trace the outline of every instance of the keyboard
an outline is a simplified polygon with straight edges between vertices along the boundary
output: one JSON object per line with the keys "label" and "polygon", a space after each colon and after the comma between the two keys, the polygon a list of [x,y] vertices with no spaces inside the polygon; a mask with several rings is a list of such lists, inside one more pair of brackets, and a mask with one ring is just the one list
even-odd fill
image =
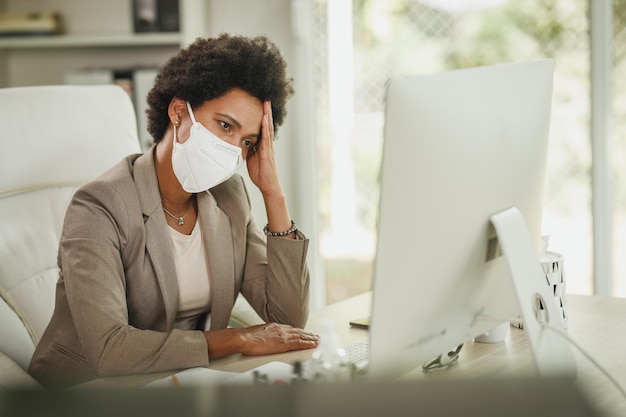
{"label": "keyboard", "polygon": [[344,347],[348,361],[354,365],[357,371],[365,371],[369,363],[369,342],[357,342],[355,343],[349,344]]}

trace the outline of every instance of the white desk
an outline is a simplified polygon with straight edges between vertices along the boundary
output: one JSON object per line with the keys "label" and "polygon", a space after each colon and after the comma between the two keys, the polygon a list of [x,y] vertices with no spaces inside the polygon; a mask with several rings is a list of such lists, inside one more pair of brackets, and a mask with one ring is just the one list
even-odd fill
{"label": "white desk", "polygon": [[[623,358],[623,345],[626,340],[626,299],[597,296],[586,296],[568,295],[568,334],[603,367],[609,371],[622,386],[626,386],[626,362]],[[450,369],[424,374],[420,367],[406,375],[406,379],[477,378],[536,376],[533,362],[523,330],[511,327],[509,334],[504,342],[492,344],[466,343],[461,351],[459,363]],[[572,346],[578,369],[577,383],[592,404],[607,416],[626,416],[626,400],[604,375]],[[349,327],[349,320],[366,316],[370,313],[371,293],[366,293],[311,313],[308,328],[319,333],[319,319],[329,319],[335,323],[342,345],[368,340],[368,330]],[[240,372],[247,371],[271,361],[280,361],[292,363],[309,359],[312,351],[308,350],[258,357],[235,355],[213,361],[209,368],[220,370]],[[168,374],[154,374],[102,379],[90,382],[86,386],[142,385]]]}
{"label": "white desk", "polygon": [[[624,356],[626,340],[626,299],[598,296],[567,295],[567,309],[569,316],[567,333],[577,343],[617,380],[626,389],[626,360]],[[418,366],[415,371],[408,373],[406,378],[463,378],[467,377],[528,376],[537,375],[524,331],[511,326],[508,336],[504,342],[492,344],[470,342],[463,346],[458,364],[449,369],[424,374]],[[626,400],[608,379],[585,357],[572,345],[572,349],[578,370],[577,383],[590,402],[602,412],[612,416],[626,416]],[[371,297],[370,292],[326,308],[312,315],[310,322],[313,327],[316,317],[322,317],[334,320],[343,343],[346,344],[367,339],[367,331],[349,327],[348,320],[368,315]]]}

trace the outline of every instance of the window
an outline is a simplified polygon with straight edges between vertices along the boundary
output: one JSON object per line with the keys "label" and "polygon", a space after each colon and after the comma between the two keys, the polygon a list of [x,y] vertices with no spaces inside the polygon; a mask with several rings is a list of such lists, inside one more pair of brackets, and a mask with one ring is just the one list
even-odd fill
{"label": "window", "polygon": [[626,0],[615,0],[613,10],[613,56],[612,82],[613,92],[612,96],[615,146],[613,165],[615,167],[614,202],[615,212],[613,220],[614,240],[613,255],[614,263],[613,286],[615,295],[626,297],[626,167],[626,80],[623,75],[626,74]]}
{"label": "window", "polygon": [[[591,80],[590,3],[586,0],[472,0],[357,0],[347,1],[313,0],[313,53],[316,100],[315,123],[319,149],[320,249],[326,280],[326,301],[330,303],[367,291],[371,287],[376,236],[376,216],[379,188],[378,177],[381,154],[385,80],[394,76],[426,74],[460,68],[549,57],[555,60],[554,96],[544,214],[544,234],[550,235],[550,250],[563,254],[568,292],[588,294],[593,292],[592,151],[590,138]],[[626,164],[622,161],[626,156],[626,83],[614,75],[613,104],[616,137],[615,160],[615,237],[613,249],[618,254],[626,251]],[[626,0],[614,0],[614,74],[626,72]],[[626,281],[615,278],[614,294],[626,296]],[[615,264],[615,277],[626,274],[626,257],[613,256],[624,261]]]}

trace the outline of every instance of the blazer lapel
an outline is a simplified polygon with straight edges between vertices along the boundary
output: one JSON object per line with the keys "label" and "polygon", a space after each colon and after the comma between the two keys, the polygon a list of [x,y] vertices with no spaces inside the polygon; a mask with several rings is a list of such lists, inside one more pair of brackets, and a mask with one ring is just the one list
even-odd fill
{"label": "blazer lapel", "polygon": [[235,285],[234,256],[230,220],[227,214],[218,207],[216,202],[209,192],[198,193],[198,202],[200,226],[202,227],[203,237],[207,257],[211,287],[212,300],[211,307],[211,328],[222,328],[227,326],[234,301]]}
{"label": "blazer lapel", "polygon": [[179,296],[175,263],[169,228],[163,213],[153,157],[155,146],[137,159],[134,164],[133,173],[144,218],[146,237],[146,247],[154,268],[165,306],[165,313],[168,331],[172,329],[177,313]]}

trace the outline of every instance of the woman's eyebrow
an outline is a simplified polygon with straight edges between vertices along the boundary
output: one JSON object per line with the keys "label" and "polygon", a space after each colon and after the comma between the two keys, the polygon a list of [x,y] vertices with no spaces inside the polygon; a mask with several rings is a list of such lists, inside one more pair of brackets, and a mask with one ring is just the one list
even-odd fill
{"label": "woman's eyebrow", "polygon": [[214,113],[217,115],[226,119],[230,122],[230,124],[237,126],[239,128],[241,128],[242,127],[240,123],[235,119],[231,116],[226,114],[218,113]]}
{"label": "woman's eyebrow", "polygon": [[[237,128],[241,129],[242,127],[240,123],[235,119],[231,116],[227,114],[217,113],[215,113],[216,115],[221,117],[227,119],[231,125],[235,125]],[[251,133],[245,136],[249,138],[254,138],[258,140],[261,136],[260,133]]]}

